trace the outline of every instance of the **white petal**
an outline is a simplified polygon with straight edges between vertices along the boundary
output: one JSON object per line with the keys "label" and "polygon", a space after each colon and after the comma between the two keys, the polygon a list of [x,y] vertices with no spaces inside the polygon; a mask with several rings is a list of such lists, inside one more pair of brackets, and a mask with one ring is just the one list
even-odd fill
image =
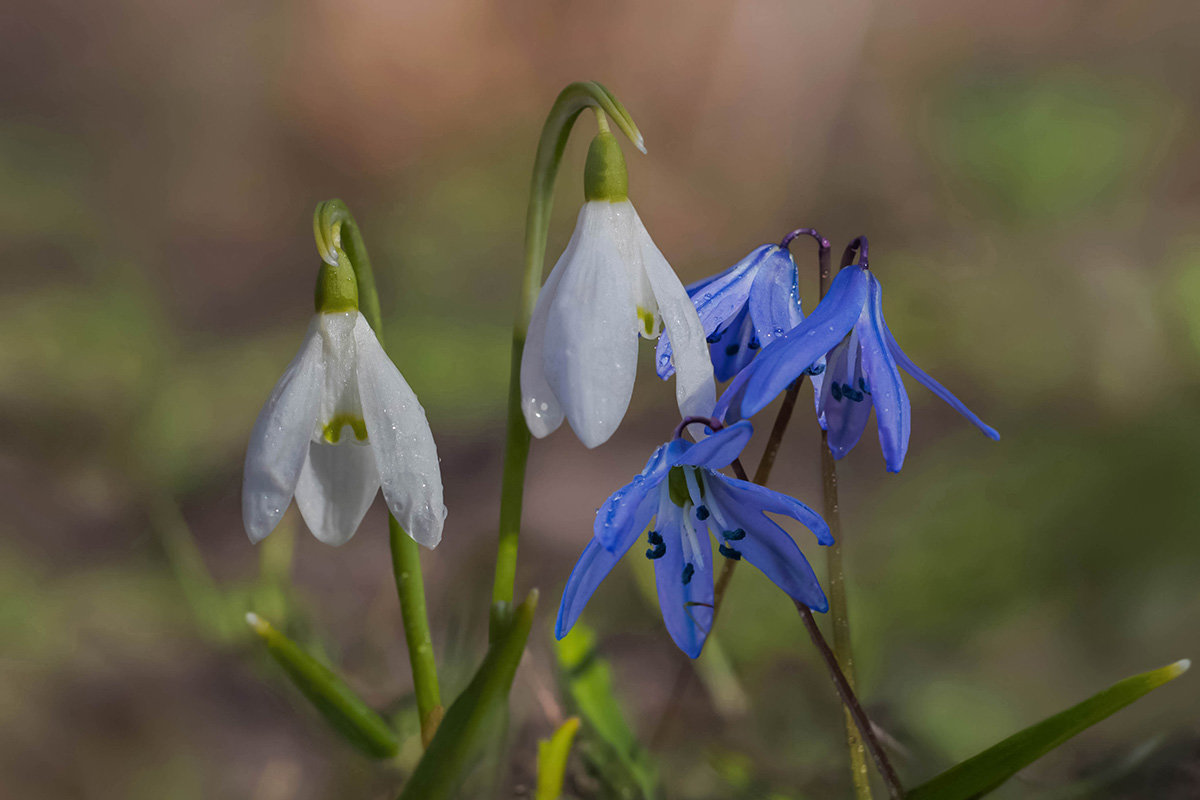
{"label": "white petal", "polygon": [[309,328],[299,352],[287,368],[258,416],[251,435],[245,459],[242,498],[244,526],[251,541],[256,543],[264,538],[275,528],[291,500],[308,453],[308,445],[316,425],[324,375],[319,320],[315,317]]}
{"label": "white petal", "polygon": [[356,326],[366,321],[359,311],[322,313],[317,315],[322,340],[325,369],[319,421],[323,427],[338,415],[360,416],[359,400],[355,366],[356,362],[354,332]]}
{"label": "white petal", "polygon": [[564,257],[561,276],[547,314],[544,342],[545,376],[574,431],[584,445],[590,448],[605,442],[617,428],[628,407],[636,375],[638,338],[635,333],[638,324],[627,270],[618,243],[620,231],[615,229],[605,203],[586,203],[578,220],[579,238],[569,261]]}
{"label": "white petal", "polygon": [[546,334],[546,322],[557,291],[562,274],[576,252],[583,228],[584,216],[582,210],[571,238],[541,289],[536,302],[527,333],[522,355],[520,377],[522,397],[522,408],[527,426],[534,437],[541,438],[547,436],[561,425],[564,417],[562,407],[546,379],[544,350]]}
{"label": "white petal", "polygon": [[643,248],[641,240],[644,228],[631,203],[627,200],[614,203],[593,203],[596,212],[602,213],[606,218],[605,222],[614,232],[614,239],[630,281],[631,294],[638,320],[638,332],[641,337],[652,340],[657,339],[661,332],[661,320],[657,300],[643,263]]}
{"label": "white petal", "polygon": [[323,543],[336,546],[343,544],[353,536],[377,493],[380,483],[371,447],[345,442],[336,445],[321,441],[312,441],[295,492],[295,498],[303,519],[315,537]]}
{"label": "white petal", "polygon": [[409,386],[384,351],[375,334],[364,319],[353,330],[357,351],[358,382],[364,421],[387,505],[402,527],[418,543],[431,548],[439,544],[447,511],[443,502],[443,489],[436,447],[423,409]]}
{"label": "white petal", "polygon": [[630,203],[629,208],[633,215],[634,231],[640,247],[642,264],[655,296],[665,329],[670,338],[676,375],[676,394],[678,406],[682,416],[711,416],[715,403],[715,387],[713,366],[703,327],[692,302],[677,276],[650,237]]}

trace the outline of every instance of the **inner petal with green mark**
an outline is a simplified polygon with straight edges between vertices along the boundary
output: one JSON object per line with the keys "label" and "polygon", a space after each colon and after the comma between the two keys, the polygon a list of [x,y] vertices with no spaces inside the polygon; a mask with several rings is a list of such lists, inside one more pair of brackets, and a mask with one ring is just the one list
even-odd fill
{"label": "inner petal with green mark", "polygon": [[651,310],[638,306],[637,311],[640,325],[639,330],[639,334],[643,337],[649,339],[654,339],[658,337],[659,333],[659,323],[657,309]]}
{"label": "inner petal with green mark", "polygon": [[360,442],[364,442],[368,439],[365,423],[362,417],[346,413],[338,413],[324,427],[322,435],[325,440],[333,444],[337,444],[341,437],[343,429],[349,425],[356,439]]}

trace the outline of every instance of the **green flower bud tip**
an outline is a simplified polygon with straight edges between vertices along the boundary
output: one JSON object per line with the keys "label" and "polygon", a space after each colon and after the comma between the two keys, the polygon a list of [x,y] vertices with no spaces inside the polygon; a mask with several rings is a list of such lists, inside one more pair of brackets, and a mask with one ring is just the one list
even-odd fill
{"label": "green flower bud tip", "polygon": [[614,134],[603,130],[592,140],[586,160],[584,181],[585,197],[588,201],[622,202],[628,199],[628,178],[623,154]]}
{"label": "green flower bud tip", "polygon": [[324,260],[319,270],[315,290],[315,310],[320,313],[332,313],[358,310],[358,292],[356,276],[349,259],[340,248],[335,248],[334,264]]}

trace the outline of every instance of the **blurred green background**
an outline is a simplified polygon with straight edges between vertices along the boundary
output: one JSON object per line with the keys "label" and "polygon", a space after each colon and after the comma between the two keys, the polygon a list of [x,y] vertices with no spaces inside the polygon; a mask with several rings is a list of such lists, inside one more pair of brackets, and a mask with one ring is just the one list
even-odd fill
{"label": "blurred green background", "polygon": [[[914,437],[903,474],[887,475],[870,434],[841,467],[848,567],[863,700],[898,746],[901,774],[914,782],[1121,677],[1200,653],[1200,490],[1200,6],[1191,2],[964,2],[490,4],[482,2],[49,2],[11,8],[0,33],[0,251],[8,276],[0,304],[0,497],[0,795],[29,798],[390,797],[398,777],[362,759],[328,732],[249,640],[239,616],[253,607],[337,663],[369,700],[412,722],[408,670],[378,501],[355,539],[336,551],[314,542],[296,516],[256,551],[240,523],[241,458],[253,419],[306,329],[317,262],[309,220],[317,200],[342,196],[357,216],[373,253],[393,357],[425,405],[439,445],[450,512],[443,544],[425,559],[435,640],[448,696],[465,684],[486,640],[511,315],[515,308],[529,170],[540,125],[557,91],[570,80],[600,79],[622,99],[647,137],[648,157],[627,148],[632,200],[685,283],[717,271],[797,225],[816,226],[836,244],[867,233],[893,330],[909,353],[1004,434],[994,445],[913,382]],[[848,792],[836,698],[787,601],[750,569],[738,573],[716,636],[725,661],[709,658],[656,747],[671,798],[835,798]],[[636,472],[676,421],[672,388],[655,380],[646,358],[628,418],[609,444],[589,453],[564,429],[532,449],[519,584],[545,593],[528,655],[514,686],[506,795],[523,796],[537,739],[562,712],[549,631],[562,586],[603,499]],[[1029,768],[997,797],[1194,797],[1200,794],[1200,695],[1188,675]],[[643,559],[632,559],[601,587],[587,612],[636,731],[651,738],[681,660],[636,584]],[[815,425],[803,402],[771,484],[819,506]],[[562,251],[582,197],[581,162],[593,123],[584,117],[561,176],[547,262]],[[813,256],[797,242],[806,309],[816,301]],[[587,797],[586,775],[569,788]]]}

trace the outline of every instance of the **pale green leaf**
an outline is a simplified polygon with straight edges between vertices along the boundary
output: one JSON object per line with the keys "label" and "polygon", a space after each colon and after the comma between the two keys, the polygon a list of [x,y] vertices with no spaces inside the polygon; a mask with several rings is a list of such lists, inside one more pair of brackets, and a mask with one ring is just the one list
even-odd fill
{"label": "pale green leaf", "polygon": [[1019,771],[1087,728],[1099,722],[1158,687],[1176,678],[1188,669],[1191,662],[1185,659],[1155,670],[1130,677],[1078,704],[1021,731],[955,766],[906,793],[907,800],[967,800],[981,796],[997,788]]}

